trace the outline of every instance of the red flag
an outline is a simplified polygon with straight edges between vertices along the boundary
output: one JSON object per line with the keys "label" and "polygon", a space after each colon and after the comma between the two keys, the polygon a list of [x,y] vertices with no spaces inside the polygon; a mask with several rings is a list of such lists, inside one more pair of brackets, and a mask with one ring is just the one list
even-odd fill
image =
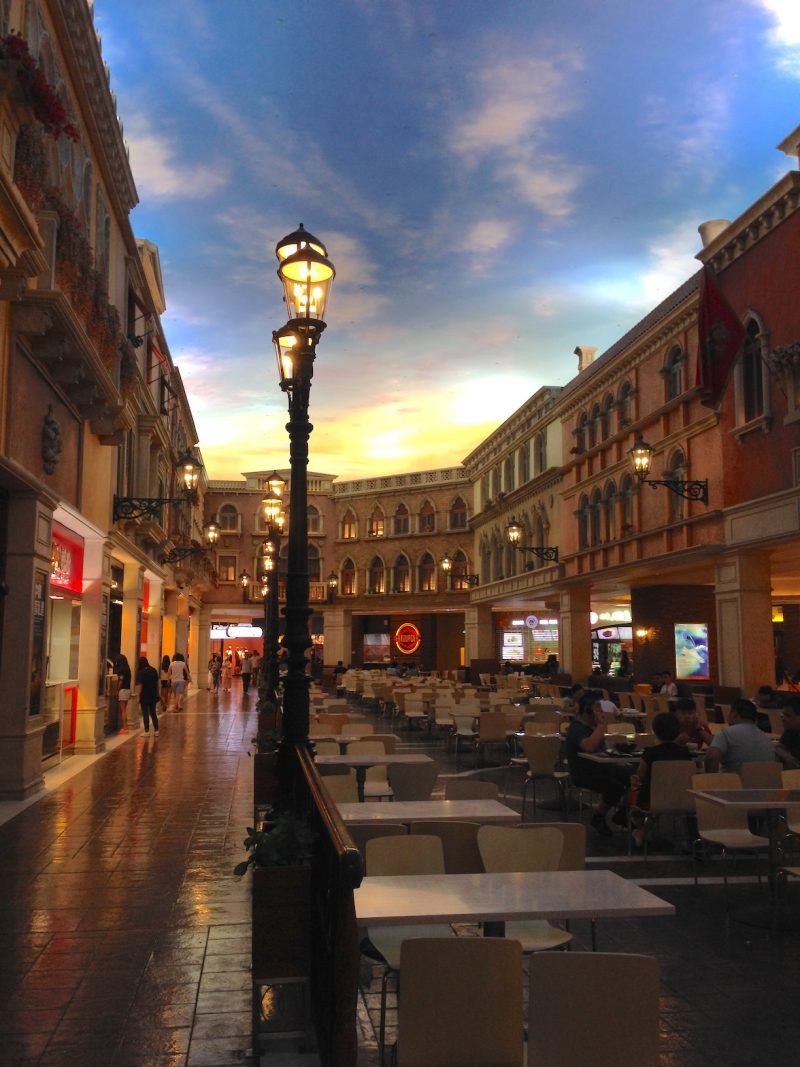
{"label": "red flag", "polygon": [[707,264],[703,271],[699,300],[699,318],[698,322],[699,342],[696,383],[702,394],[701,401],[705,406],[716,407],[721,399],[745,335],[745,331],[738,317],[720,290],[712,271]]}

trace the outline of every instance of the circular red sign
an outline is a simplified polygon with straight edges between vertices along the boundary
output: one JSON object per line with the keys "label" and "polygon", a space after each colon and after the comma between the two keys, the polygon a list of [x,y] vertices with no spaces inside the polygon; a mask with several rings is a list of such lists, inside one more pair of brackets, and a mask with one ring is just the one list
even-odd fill
{"label": "circular red sign", "polygon": [[412,654],[417,651],[421,643],[421,634],[418,628],[412,623],[403,623],[397,629],[394,636],[395,644],[399,651],[405,654]]}

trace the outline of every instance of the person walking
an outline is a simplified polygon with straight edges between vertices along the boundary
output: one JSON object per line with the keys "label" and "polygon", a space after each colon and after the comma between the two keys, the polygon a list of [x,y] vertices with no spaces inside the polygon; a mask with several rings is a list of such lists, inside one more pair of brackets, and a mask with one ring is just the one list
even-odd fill
{"label": "person walking", "polygon": [[159,675],[155,668],[151,666],[145,656],[140,656],[138,662],[138,670],[136,676],[136,690],[143,719],[145,734],[149,734],[151,719],[153,725],[155,738],[159,737],[159,722],[156,708],[159,695]]}
{"label": "person walking", "polygon": [[243,687],[243,693],[246,695],[249,691],[252,668],[252,662],[248,651],[245,650],[241,663],[241,671]]}
{"label": "person walking", "polygon": [[191,682],[191,676],[182,653],[176,652],[173,656],[169,669],[171,685],[175,700],[175,710],[180,712],[183,708],[184,698],[187,683]]}
{"label": "person walking", "polygon": [[118,724],[120,733],[128,733],[127,712],[127,707],[131,694],[131,686],[132,672],[127,657],[120,653],[114,665],[114,673],[119,677],[118,702]]}
{"label": "person walking", "polygon": [[231,685],[232,673],[233,671],[231,658],[230,656],[226,656],[222,664],[221,672],[223,689],[226,693],[231,691]]}
{"label": "person walking", "polygon": [[170,676],[170,660],[169,656],[165,654],[162,658],[160,670],[160,698],[163,711],[165,712],[169,709],[171,687]]}

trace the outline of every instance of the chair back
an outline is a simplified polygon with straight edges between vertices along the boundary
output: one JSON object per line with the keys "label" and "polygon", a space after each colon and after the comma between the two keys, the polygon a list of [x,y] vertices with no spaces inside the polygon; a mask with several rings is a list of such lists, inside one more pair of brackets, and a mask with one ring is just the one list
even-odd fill
{"label": "chair back", "polygon": [[372,735],[375,731],[374,724],[361,722],[347,722],[342,725],[341,732],[342,736],[359,735]]}
{"label": "chair back", "polygon": [[767,789],[782,788],[782,764],[777,760],[771,761],[752,761],[741,764],[739,772],[743,788],[750,789]]}
{"label": "chair back", "polygon": [[[694,797],[699,833],[723,829],[748,829],[748,817],[745,809],[729,809],[700,798]],[[706,791],[738,789],[742,787],[739,774],[732,772],[699,773],[692,776],[692,788]]]}
{"label": "chair back", "polygon": [[693,785],[696,769],[693,761],[688,759],[659,761],[652,764],[650,775],[650,811],[654,814],[662,812],[677,813],[694,811],[694,799],[688,791]]}
{"label": "chair back", "polygon": [[522,1067],[524,1061],[522,993],[522,955],[520,943],[509,938],[415,938],[402,942],[400,958],[403,988],[398,1004],[397,1067]]}
{"label": "chair back", "polygon": [[559,705],[552,703],[535,702],[537,703],[527,705],[529,710],[535,713],[537,722],[560,722],[561,717],[559,713],[560,711]]}
{"label": "chair back", "polygon": [[357,783],[355,772],[352,771],[348,774],[335,774],[322,776],[322,782],[334,803],[357,803],[359,799]]}
{"label": "chair back", "polygon": [[484,868],[477,842],[477,834],[481,824],[477,823],[448,820],[422,820],[411,824],[410,831],[412,836],[417,834],[438,836],[442,842],[444,856],[445,870],[447,874],[461,874],[484,873]]}
{"label": "chair back", "polygon": [[788,770],[783,770],[781,776],[782,785],[781,787],[785,789],[800,789],[800,769],[792,769]]}
{"label": "chair back", "polygon": [[497,783],[473,778],[455,778],[445,780],[444,795],[444,800],[489,799],[497,799],[499,791]]}
{"label": "chair back", "polygon": [[[563,836],[561,831],[540,823],[534,827],[511,827],[495,825],[482,825],[478,832],[478,844],[482,861],[487,872],[534,872],[558,870],[563,850]],[[535,834],[528,831],[535,830]]]}
{"label": "chair back", "polygon": [[394,754],[396,750],[397,738],[394,734],[384,734],[374,733],[370,739],[374,741],[379,741],[383,743],[385,752],[388,754]]}
{"label": "chair back", "polygon": [[498,712],[493,711],[483,713],[479,716],[478,723],[478,740],[483,743],[488,742],[505,741],[506,737],[506,722],[505,713],[501,711]]}
{"label": "chair back", "polygon": [[519,828],[524,832],[535,831],[543,828],[556,829],[561,832],[563,840],[563,847],[560,860],[557,869],[562,871],[577,870],[584,870],[586,865],[586,825],[581,822],[557,822],[559,823],[535,824],[524,825]]}
{"label": "chair back", "polygon": [[468,714],[454,713],[452,717],[455,728],[455,732],[460,736],[477,736],[477,732],[475,728],[475,720],[479,713],[470,711]]}
{"label": "chair back", "polygon": [[320,712],[318,716],[318,723],[329,728],[328,732],[335,734],[341,733],[343,726],[350,718],[348,714],[342,714],[326,712]]}
{"label": "chair back", "polygon": [[385,754],[386,750],[384,742],[374,737],[364,740],[355,740],[347,742],[346,749],[348,755],[366,755]]}
{"label": "chair back", "polygon": [[317,754],[318,755],[338,755],[340,752],[340,747],[339,742],[330,740],[320,740],[313,743]]}
{"label": "chair back", "polygon": [[438,767],[435,762],[415,764],[393,764],[388,767],[388,779],[394,799],[398,801],[429,801],[438,776]]}
{"label": "chair back", "polygon": [[[659,1003],[660,981],[658,960],[647,956],[591,952],[581,953],[541,952],[530,958],[530,996],[528,1036],[528,1063],[533,1067],[557,1064],[561,1067],[615,1067],[626,1062],[640,1067],[656,1067],[659,1063]],[[575,1026],[575,1004],[592,1004],[591,1025]],[[620,1027],[618,1015],[621,995],[625,1003],[625,1025]]]}
{"label": "chair back", "polygon": [[552,776],[561,751],[561,737],[526,735],[521,740],[523,752],[528,761],[529,771],[533,776],[546,777]]}
{"label": "chair back", "polygon": [[554,735],[560,732],[560,723],[555,721],[549,721],[527,720],[524,725],[524,731],[526,735],[536,736],[537,735]]}
{"label": "chair back", "polygon": [[365,859],[371,876],[395,876],[437,874],[445,873],[443,845],[440,838],[435,835],[406,835],[376,836],[366,842]]}
{"label": "chair back", "polygon": [[364,861],[364,875],[369,873],[366,866],[366,846],[368,841],[376,837],[385,837],[402,835],[407,836],[408,828],[403,824],[381,823],[368,822],[366,823],[347,823],[347,829],[360,852]]}

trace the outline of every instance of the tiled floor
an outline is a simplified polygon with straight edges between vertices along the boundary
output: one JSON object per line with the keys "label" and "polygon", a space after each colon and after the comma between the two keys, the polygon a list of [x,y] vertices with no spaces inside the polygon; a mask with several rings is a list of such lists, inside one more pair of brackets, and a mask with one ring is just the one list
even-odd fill
{"label": "tiled floor", "polygon": [[[254,727],[253,696],[244,710],[240,691],[213,700],[204,692],[192,697],[183,713],[165,715],[159,739],[134,734],[101,759],[81,761],[75,776],[60,775],[59,784],[33,804],[0,807],[0,880],[0,1065],[21,1067],[197,1067],[256,1064],[251,1047],[249,960],[249,883],[231,877],[251,811],[252,764],[247,753]],[[590,862],[630,876],[676,904],[676,918],[600,923],[600,949],[654,953],[663,968],[663,1063],[672,1067],[743,1067],[764,1063],[784,1067],[800,1063],[800,933],[777,933],[734,923],[726,937],[718,863],[703,864],[704,886],[695,894],[688,857],[660,852],[647,861],[627,858],[622,838],[606,841],[590,833]],[[366,962],[361,970],[365,995],[359,1017],[360,1067],[376,1067],[377,974]],[[742,866],[731,896],[735,907],[758,893],[750,867]],[[309,1061],[298,1055],[280,1056],[276,1050],[262,1059],[270,1067],[293,1067]],[[423,746],[440,760],[443,774],[456,770],[441,749],[414,735],[406,743]],[[625,989],[619,989],[620,1025],[624,1025]],[[539,818],[560,818],[539,808]]]}

